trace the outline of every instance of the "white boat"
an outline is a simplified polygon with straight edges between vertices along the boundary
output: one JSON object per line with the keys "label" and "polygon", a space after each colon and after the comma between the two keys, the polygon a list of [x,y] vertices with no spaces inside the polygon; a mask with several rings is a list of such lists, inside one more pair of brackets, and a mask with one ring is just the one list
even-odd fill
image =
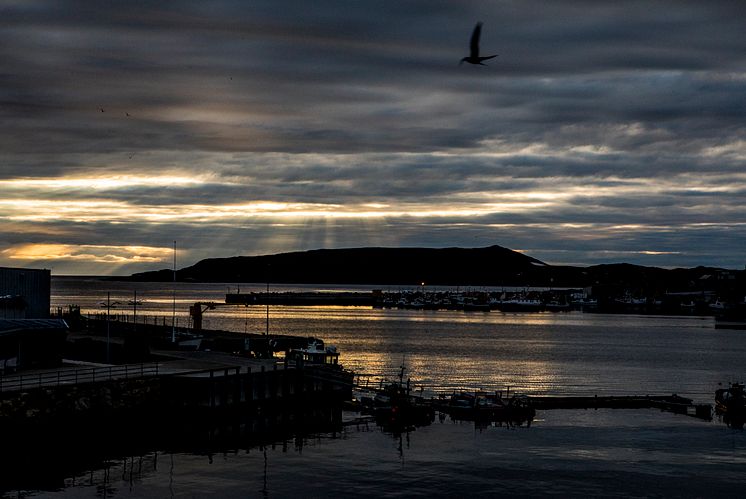
{"label": "white boat", "polygon": [[338,366],[339,354],[335,346],[324,346],[323,341],[316,339],[311,339],[306,348],[296,348],[291,350],[288,354],[288,359],[307,364],[321,365]]}

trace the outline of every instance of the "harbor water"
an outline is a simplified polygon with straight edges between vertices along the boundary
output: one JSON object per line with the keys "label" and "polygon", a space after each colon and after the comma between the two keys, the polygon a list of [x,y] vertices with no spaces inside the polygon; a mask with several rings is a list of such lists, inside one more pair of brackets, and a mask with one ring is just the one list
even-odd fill
{"label": "harbor water", "polygon": [[[537,496],[741,496],[746,465],[746,435],[716,419],[707,421],[650,409],[622,410],[541,410],[530,426],[477,426],[444,418],[409,432],[389,434],[372,423],[349,424],[335,430],[289,435],[254,447],[225,436],[190,446],[188,435],[178,445],[144,438],[131,448],[97,446],[74,466],[53,460],[31,459],[39,480],[0,480],[4,496],[95,497],[382,497]],[[699,403],[712,403],[715,389],[730,382],[746,380],[746,336],[743,331],[715,329],[712,317],[674,317],[580,313],[514,313],[404,310],[355,307],[269,307],[271,333],[315,336],[340,348],[340,362],[375,383],[395,377],[403,365],[415,386],[426,394],[479,389],[537,394],[617,395],[680,394]],[[134,291],[140,301],[136,311],[140,321],[170,321],[175,313],[179,326],[189,325],[188,306],[198,301],[222,302],[226,292],[236,292],[236,285],[177,283],[128,283],[76,278],[53,278],[53,306],[80,305],[83,313],[100,313],[109,293],[116,306],[111,313],[132,315]],[[262,306],[222,306],[205,313],[204,328],[262,333],[267,326],[267,309]],[[370,290],[365,287],[273,287],[273,291],[335,289]],[[244,284],[241,292],[264,291],[263,286]],[[55,449],[60,460],[65,460],[65,449]]]}

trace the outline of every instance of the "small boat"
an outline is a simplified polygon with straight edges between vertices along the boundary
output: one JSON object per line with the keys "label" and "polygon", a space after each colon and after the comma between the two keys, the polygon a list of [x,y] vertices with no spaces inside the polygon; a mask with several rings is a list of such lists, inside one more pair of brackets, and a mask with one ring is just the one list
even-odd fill
{"label": "small boat", "polygon": [[403,380],[405,367],[402,366],[398,381],[387,384],[380,389],[373,398],[364,397],[362,401],[364,409],[373,414],[378,424],[384,428],[396,432],[430,424],[434,421],[435,411],[432,403],[422,397],[411,393],[409,378],[405,384]]}
{"label": "small boat", "polygon": [[519,296],[511,299],[502,300],[495,305],[497,309],[503,312],[529,312],[540,311],[544,309],[544,305],[542,301],[538,299]]}
{"label": "small boat", "polygon": [[721,301],[718,298],[714,303],[710,303],[708,306],[711,311],[722,312],[726,310],[728,308],[726,303]]}
{"label": "small boat", "polygon": [[545,308],[547,311],[558,312],[568,311],[571,309],[571,305],[569,303],[556,300],[546,303]]}
{"label": "small boat", "polygon": [[641,297],[635,297],[630,294],[626,294],[623,298],[615,298],[613,303],[620,305],[630,307],[641,307],[647,304],[648,302],[647,298]]}
{"label": "small boat", "polygon": [[424,398],[411,394],[407,388],[399,383],[394,382],[387,385],[373,398],[375,419],[383,426],[403,427],[429,425],[434,419],[434,408]]}
{"label": "small boat", "polygon": [[442,396],[436,405],[438,410],[449,415],[456,420],[479,421],[494,421],[511,422],[519,425],[525,422],[529,423],[535,415],[535,410],[532,406],[528,397],[517,395],[504,399],[500,394],[491,394],[479,392],[471,393],[465,391],[447,396]]}
{"label": "small boat", "polygon": [[479,301],[471,298],[464,301],[463,306],[463,311],[469,311],[490,312],[490,304],[487,302]]}
{"label": "small boat", "polygon": [[744,384],[740,383],[733,383],[727,388],[717,389],[715,393],[715,409],[716,413],[722,416],[724,421],[730,426],[735,427],[742,428],[746,419],[746,395],[744,391]]}

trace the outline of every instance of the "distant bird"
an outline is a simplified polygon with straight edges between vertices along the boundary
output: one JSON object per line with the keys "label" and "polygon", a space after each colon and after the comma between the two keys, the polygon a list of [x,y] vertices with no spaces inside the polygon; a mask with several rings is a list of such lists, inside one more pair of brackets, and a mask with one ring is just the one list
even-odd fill
{"label": "distant bird", "polygon": [[127,112],[125,113],[127,117],[130,117],[130,114]]}
{"label": "distant bird", "polygon": [[99,111],[102,113],[106,112],[105,111],[102,107],[99,107]]}
{"label": "distant bird", "polygon": [[479,43],[482,23],[478,21],[473,31],[470,42],[470,55],[461,59],[460,64],[467,62],[471,64],[486,65],[481,62],[498,56],[496,55],[480,57],[479,54]]}

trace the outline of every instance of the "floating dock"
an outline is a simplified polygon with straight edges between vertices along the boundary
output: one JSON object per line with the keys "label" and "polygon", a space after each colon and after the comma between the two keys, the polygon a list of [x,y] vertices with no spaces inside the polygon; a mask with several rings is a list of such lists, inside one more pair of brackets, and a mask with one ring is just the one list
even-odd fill
{"label": "floating dock", "polygon": [[708,420],[712,419],[712,404],[696,404],[690,399],[673,394],[669,396],[651,395],[639,396],[635,395],[630,396],[528,396],[531,406],[538,410],[565,409],[598,409],[602,408],[625,409],[656,408],[668,412],[687,415]]}

